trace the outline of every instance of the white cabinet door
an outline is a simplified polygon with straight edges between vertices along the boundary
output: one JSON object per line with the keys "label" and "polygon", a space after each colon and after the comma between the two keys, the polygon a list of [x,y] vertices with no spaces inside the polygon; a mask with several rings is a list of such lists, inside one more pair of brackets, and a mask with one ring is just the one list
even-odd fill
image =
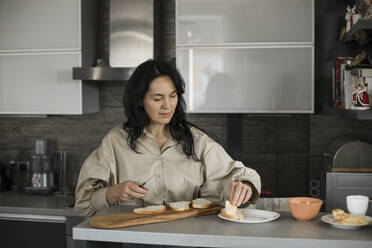
{"label": "white cabinet door", "polygon": [[80,52],[65,52],[63,53],[27,53],[23,54],[13,53],[6,54],[0,52],[0,114],[82,114],[82,82],[77,80],[72,80],[72,72],[71,68],[74,66],[80,66]]}
{"label": "white cabinet door", "polygon": [[35,114],[45,115],[50,114],[81,114],[91,112],[97,112],[99,108],[99,97],[98,86],[89,84],[82,85],[81,81],[72,79],[72,67],[81,67],[81,18],[87,18],[81,15],[81,1],[84,1],[84,7],[91,0],[0,0],[0,114],[18,114],[22,115]]}
{"label": "white cabinet door", "polygon": [[314,0],[205,0],[176,0],[176,47],[177,67],[185,78],[186,88],[187,112],[251,113],[314,113]]}
{"label": "white cabinet door", "polygon": [[25,50],[44,50],[67,49],[80,49],[80,0],[0,0],[0,51]]}
{"label": "white cabinet door", "polygon": [[217,44],[236,43],[259,42],[313,42],[313,25],[314,21],[313,16],[313,4],[311,0],[222,0],[202,0],[198,1],[192,0],[179,0],[177,4],[177,44],[187,44],[191,45],[204,44]]}
{"label": "white cabinet door", "polygon": [[313,68],[312,63],[313,49],[311,45],[294,48],[283,47],[241,48],[178,48],[177,55],[177,60],[180,71],[187,83],[185,96],[187,104],[187,111],[196,113],[209,112],[274,113],[313,113]]}

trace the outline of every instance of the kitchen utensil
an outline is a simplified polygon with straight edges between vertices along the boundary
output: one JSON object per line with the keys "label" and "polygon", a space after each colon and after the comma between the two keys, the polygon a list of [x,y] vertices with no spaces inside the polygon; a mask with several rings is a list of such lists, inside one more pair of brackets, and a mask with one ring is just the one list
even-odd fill
{"label": "kitchen utensil", "polygon": [[369,203],[369,199],[367,196],[359,195],[348,195],[346,198],[347,208],[349,213],[354,214],[361,215],[365,215],[367,212],[368,207]]}
{"label": "kitchen utensil", "polygon": [[290,207],[290,210],[292,214],[297,220],[302,221],[310,220],[314,218],[318,215],[320,208],[323,202],[322,200],[316,198],[306,197],[293,197],[295,198],[290,198],[288,199],[288,203]]}
{"label": "kitchen utensil", "polygon": [[186,211],[180,212],[168,210],[162,214],[148,215],[142,215],[131,213],[126,213],[107,215],[99,216],[95,216],[90,218],[90,222],[91,226],[98,228],[108,229],[139,225],[155,223],[164,222],[193,217],[207,215],[218,214],[221,208],[220,206],[214,206],[214,207],[203,209],[191,209]]}
{"label": "kitchen utensil", "polygon": [[243,210],[244,214],[244,219],[242,220],[236,220],[230,219],[223,217],[220,213],[218,216],[223,219],[230,221],[241,223],[262,223],[274,220],[278,218],[279,218],[280,214],[276,212],[272,211],[263,210],[253,209],[245,209]]}
{"label": "kitchen utensil", "polygon": [[154,175],[152,176],[148,179],[139,185],[139,187],[144,188],[144,185],[152,179],[154,177],[158,175]]}

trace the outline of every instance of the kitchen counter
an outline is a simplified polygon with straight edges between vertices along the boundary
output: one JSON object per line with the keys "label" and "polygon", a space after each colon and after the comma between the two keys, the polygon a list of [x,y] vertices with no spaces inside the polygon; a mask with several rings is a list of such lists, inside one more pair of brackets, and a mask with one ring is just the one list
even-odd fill
{"label": "kitchen counter", "polygon": [[[72,237],[72,228],[86,219],[86,217],[78,214],[72,210],[72,205],[74,201],[74,196],[57,196],[53,194],[47,195],[28,194],[12,191],[0,192],[0,227],[2,235],[0,242],[0,247],[65,247],[70,248],[74,247]],[[17,233],[22,233],[23,240],[17,240]],[[49,234],[46,237],[45,233]]]}
{"label": "kitchen counter", "polygon": [[[320,217],[328,213],[320,213],[316,219],[304,222],[299,222],[292,217],[290,212],[280,212],[281,216],[276,220],[269,222],[257,224],[243,224],[224,220],[215,215],[204,216],[168,222],[136,226],[117,229],[99,229],[91,227],[88,219],[77,226],[73,228],[73,237],[77,245],[86,245],[81,241],[94,241],[167,245],[214,247],[263,247],[267,248],[274,247],[295,247],[299,248],[304,247],[328,248],[333,247],[343,248],[358,247],[372,248],[372,230],[371,226],[355,230],[347,230],[335,228],[328,224],[321,221]],[[118,213],[112,209],[106,213]],[[127,208],[120,211],[131,211],[131,209]]]}
{"label": "kitchen counter", "polygon": [[22,193],[13,191],[6,191],[4,192],[0,192],[0,213],[17,214],[32,214],[43,215],[66,216],[82,216],[73,211],[72,205],[74,201],[74,196],[57,196],[53,194],[49,195],[45,195],[27,194]]}

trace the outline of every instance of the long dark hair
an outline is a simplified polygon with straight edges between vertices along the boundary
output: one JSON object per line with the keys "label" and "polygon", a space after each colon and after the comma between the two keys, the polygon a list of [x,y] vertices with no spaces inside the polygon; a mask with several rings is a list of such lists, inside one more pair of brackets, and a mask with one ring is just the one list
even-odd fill
{"label": "long dark hair", "polygon": [[173,117],[168,125],[171,136],[181,144],[182,144],[182,149],[186,156],[191,157],[198,161],[199,160],[195,153],[194,140],[189,126],[193,126],[199,128],[185,119],[185,109],[186,105],[183,96],[185,85],[184,81],[177,69],[167,62],[160,60],[156,60],[150,59],[138,66],[131,76],[124,93],[123,100],[124,111],[127,118],[127,121],[123,123],[123,127],[128,133],[127,143],[136,153],[136,141],[143,133],[145,127],[150,124],[150,119],[146,113],[141,103],[148,89],[150,84],[155,78],[163,76],[169,76],[171,79],[176,89],[178,97],[178,102]]}

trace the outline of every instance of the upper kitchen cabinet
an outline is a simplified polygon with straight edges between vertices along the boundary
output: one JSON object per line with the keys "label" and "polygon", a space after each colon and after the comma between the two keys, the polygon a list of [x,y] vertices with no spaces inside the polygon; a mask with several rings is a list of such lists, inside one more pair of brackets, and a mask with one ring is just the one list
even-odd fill
{"label": "upper kitchen cabinet", "polygon": [[80,49],[80,0],[0,0],[0,34],[0,50],[8,50],[12,51],[29,50]]}
{"label": "upper kitchen cabinet", "polygon": [[93,36],[89,31],[89,26],[82,31],[82,24],[94,25],[95,21],[93,13],[95,1],[91,0],[1,0],[0,5],[0,54],[0,114],[33,115],[53,115],[57,114],[68,115],[77,115],[99,111],[99,93],[97,85],[90,83],[84,83],[80,80],[73,80],[71,68],[81,66],[83,62],[81,55],[84,50],[81,46],[81,40],[91,39],[94,44]]}
{"label": "upper kitchen cabinet", "polygon": [[177,28],[178,32],[177,41],[178,44],[224,44],[228,43],[267,42],[313,42],[313,4],[311,0],[247,0],[234,0],[230,1],[222,0],[210,0],[206,1],[188,0],[179,0],[177,10],[178,25]]}
{"label": "upper kitchen cabinet", "polygon": [[186,81],[186,93],[187,111],[197,113],[210,113],[214,112],[225,113],[314,113],[314,0],[233,0],[229,1],[219,0],[176,0],[176,46],[177,66]]}

